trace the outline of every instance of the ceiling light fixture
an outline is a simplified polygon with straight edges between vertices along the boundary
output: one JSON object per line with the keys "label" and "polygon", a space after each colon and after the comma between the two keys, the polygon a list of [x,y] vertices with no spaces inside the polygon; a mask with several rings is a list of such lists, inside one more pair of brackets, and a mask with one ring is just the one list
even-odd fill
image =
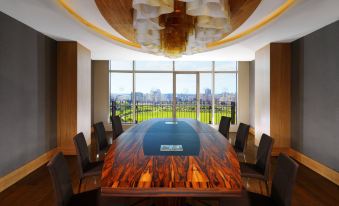
{"label": "ceiling light fixture", "polygon": [[225,35],[231,31],[230,14],[230,8],[228,0],[133,0],[134,15],[133,22],[133,26],[136,32],[136,41],[140,44],[142,48],[148,52],[159,55],[164,55],[168,57],[175,58],[179,57],[184,54],[192,54],[204,51],[207,47],[208,43],[214,42],[222,39]]}

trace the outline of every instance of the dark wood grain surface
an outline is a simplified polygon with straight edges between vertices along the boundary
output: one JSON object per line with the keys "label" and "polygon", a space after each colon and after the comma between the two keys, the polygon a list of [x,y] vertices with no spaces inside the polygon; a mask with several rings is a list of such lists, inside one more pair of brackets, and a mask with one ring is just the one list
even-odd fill
{"label": "dark wood grain surface", "polygon": [[[143,139],[149,129],[156,123],[164,119],[153,119],[131,127],[114,141],[106,156],[101,179],[101,187],[102,195],[113,196],[158,196],[167,197],[174,196],[178,197],[189,196],[209,197],[234,196],[240,195],[242,187],[239,164],[237,157],[230,143],[216,130],[207,125],[195,120],[189,119],[176,119],[185,122],[194,129],[200,141],[200,151],[198,156],[145,156],[143,149]],[[173,119],[166,119],[169,121]]]}
{"label": "dark wood grain surface", "polygon": [[[56,202],[51,180],[46,165],[42,165],[40,168],[0,193],[0,206],[21,206],[25,205],[34,206],[55,206]],[[336,206],[339,201],[339,187],[335,184],[306,167],[300,164],[296,184],[293,191],[292,200],[292,206]],[[79,182],[78,171],[79,170],[77,162],[76,156],[66,156],[72,179],[73,190],[77,191]],[[245,179],[243,183],[249,191],[266,195],[265,186],[262,182],[254,179]],[[256,148],[254,144],[254,136],[250,134],[247,148],[246,149],[246,159],[250,162],[254,162],[256,158]],[[101,185],[100,179],[95,177],[96,178],[87,178],[83,181],[82,188],[82,192],[94,189]],[[205,200],[209,198],[204,198],[204,202],[193,201],[196,198],[185,198],[188,204],[198,206],[205,206]],[[271,157],[271,170],[270,181],[272,180],[272,176],[275,172],[276,164],[276,157]],[[96,157],[96,146],[94,143],[89,149],[93,155],[94,160]],[[172,205],[168,203],[172,198],[160,198],[163,204],[161,205]],[[215,201],[208,201],[207,203],[212,206],[219,206],[219,202]],[[146,201],[137,206],[152,206]],[[230,133],[230,138],[234,143],[235,133]],[[107,136],[112,137],[111,133]],[[150,200],[155,198],[146,198]],[[219,198],[210,198],[214,200]],[[182,198],[174,198],[176,200]],[[122,198],[125,199],[132,199],[130,198]],[[159,204],[155,204],[154,205],[159,206]]]}

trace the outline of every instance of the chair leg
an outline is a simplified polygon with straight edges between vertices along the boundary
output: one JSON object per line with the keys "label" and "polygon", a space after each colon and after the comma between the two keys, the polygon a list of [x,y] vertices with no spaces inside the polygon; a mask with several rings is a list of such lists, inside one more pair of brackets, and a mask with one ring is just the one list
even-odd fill
{"label": "chair leg", "polygon": [[78,189],[78,193],[80,193],[81,189],[82,182],[82,178],[80,178]]}
{"label": "chair leg", "polygon": [[268,179],[267,181],[265,181],[266,188],[267,194],[267,196],[270,196],[269,185]]}

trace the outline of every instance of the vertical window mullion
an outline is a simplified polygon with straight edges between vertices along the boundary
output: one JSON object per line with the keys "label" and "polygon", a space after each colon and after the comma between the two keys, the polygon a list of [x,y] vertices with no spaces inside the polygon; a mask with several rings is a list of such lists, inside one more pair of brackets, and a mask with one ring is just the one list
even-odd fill
{"label": "vertical window mullion", "polygon": [[136,101],[135,88],[136,90],[135,85],[135,61],[133,61],[132,68],[133,66],[132,71],[132,108],[133,120],[133,124],[137,123],[136,122]]}
{"label": "vertical window mullion", "polygon": [[215,123],[215,61],[213,61],[212,64],[212,125],[216,124]]}
{"label": "vertical window mullion", "polygon": [[173,92],[172,103],[172,109],[173,111],[172,110],[173,115],[172,113],[173,118],[176,118],[176,81],[175,66],[175,61],[173,61],[173,68],[172,72],[173,76],[173,90],[172,94]]}
{"label": "vertical window mullion", "polygon": [[[109,123],[112,123],[110,118],[112,110],[113,112],[112,107],[113,107],[111,99],[112,99],[111,94],[111,73],[112,75],[111,68],[111,59],[109,62],[109,69],[108,67],[109,71],[109,100],[108,98],[109,104],[108,102],[109,107],[108,120]],[[92,95],[94,95],[93,93]],[[113,113],[112,115],[113,116]]]}
{"label": "vertical window mullion", "polygon": [[200,120],[200,74],[198,71],[196,74],[196,118],[199,122]]}
{"label": "vertical window mullion", "polygon": [[239,63],[237,60],[236,65],[236,101],[237,101],[235,105],[235,110],[236,112],[235,111],[236,115],[235,120],[235,124],[237,124],[238,114],[238,67]]}

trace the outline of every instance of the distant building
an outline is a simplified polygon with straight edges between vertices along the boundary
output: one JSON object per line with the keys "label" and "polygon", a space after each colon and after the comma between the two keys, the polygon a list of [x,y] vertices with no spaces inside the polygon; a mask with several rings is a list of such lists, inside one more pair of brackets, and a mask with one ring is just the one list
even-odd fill
{"label": "distant building", "polygon": [[136,92],[135,95],[136,101],[140,101],[138,102],[143,101],[144,101],[144,94],[141,92]]}
{"label": "distant building", "polygon": [[205,95],[207,96],[212,94],[212,93],[211,89],[207,88],[205,90]]}
{"label": "distant building", "polygon": [[160,102],[161,100],[161,93],[160,89],[153,89],[155,90],[151,90],[150,94],[151,98],[152,101],[155,102]]}
{"label": "distant building", "polygon": [[210,101],[212,97],[212,93],[211,89],[207,88],[206,90],[205,88],[205,93],[200,97],[202,101],[207,102],[209,102]]}

